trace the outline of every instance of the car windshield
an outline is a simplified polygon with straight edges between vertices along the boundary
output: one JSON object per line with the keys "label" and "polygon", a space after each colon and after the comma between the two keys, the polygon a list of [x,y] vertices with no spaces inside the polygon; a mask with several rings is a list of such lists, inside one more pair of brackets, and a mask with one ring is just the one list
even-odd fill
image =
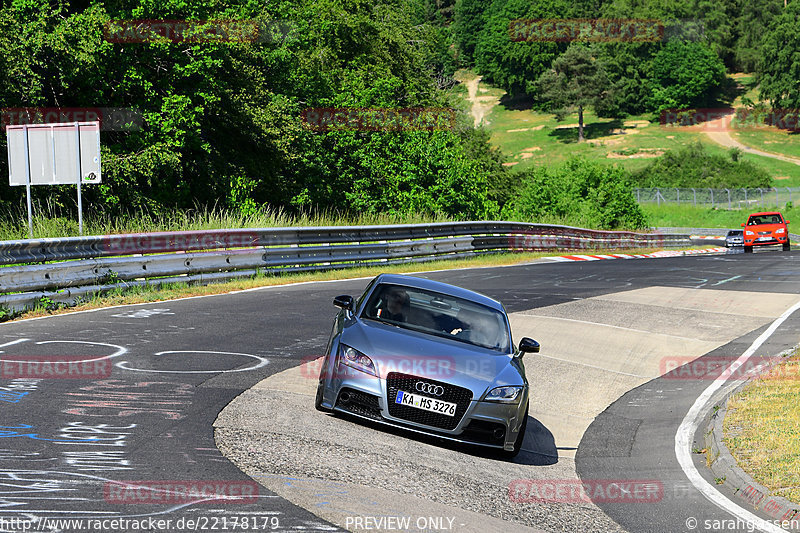
{"label": "car windshield", "polygon": [[779,214],[768,214],[766,215],[755,215],[750,217],[746,225],[778,224],[783,222]]}
{"label": "car windshield", "polygon": [[380,284],[373,292],[362,313],[362,318],[376,320],[403,328],[422,332],[508,353],[510,343],[507,320],[503,313],[483,305],[453,296],[422,289],[390,284]]}

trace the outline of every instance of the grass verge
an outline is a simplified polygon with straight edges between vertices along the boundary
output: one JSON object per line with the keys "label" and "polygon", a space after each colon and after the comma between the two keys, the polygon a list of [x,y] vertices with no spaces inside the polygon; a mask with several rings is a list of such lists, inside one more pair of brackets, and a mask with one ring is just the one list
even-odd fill
{"label": "grass verge", "polygon": [[[443,269],[471,268],[514,265],[556,255],[551,252],[527,252],[523,253],[502,253],[462,259],[440,260],[430,262],[398,265],[368,266],[352,268],[345,271],[337,270],[297,273],[264,274],[254,277],[207,285],[171,284],[158,287],[140,287],[122,288],[113,291],[95,295],[73,306],[65,306],[46,301],[35,309],[21,313],[13,313],[0,309],[0,322],[18,320],[115,306],[153,302],[198,296],[219,294],[267,286],[315,281],[335,280],[374,276],[380,273],[412,273]],[[615,250],[586,250],[582,253],[622,253],[638,254],[651,253],[659,249]],[[577,251],[567,252],[562,253],[581,253]]]}
{"label": "grass verge", "polygon": [[[775,207],[768,207],[752,206],[750,210],[734,209],[713,209],[709,207],[694,207],[690,205],[664,204],[660,206],[653,204],[640,204],[651,226],[656,227],[714,228],[739,229],[741,224],[746,222],[748,215],[753,212],[766,211],[774,211]],[[791,222],[796,222],[789,225],[789,231],[793,233],[800,233],[800,206],[787,209],[777,209]]]}
{"label": "grass verge", "polygon": [[724,442],[739,465],[759,483],[770,489],[774,493],[800,505],[800,410],[797,405],[800,398],[800,350],[796,350],[780,367],[769,374],[752,382],[729,400],[727,414],[724,421]]}

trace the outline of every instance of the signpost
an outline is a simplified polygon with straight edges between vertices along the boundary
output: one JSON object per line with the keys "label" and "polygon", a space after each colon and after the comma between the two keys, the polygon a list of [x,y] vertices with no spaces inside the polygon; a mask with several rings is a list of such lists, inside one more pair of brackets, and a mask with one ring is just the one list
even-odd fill
{"label": "signpost", "polygon": [[82,184],[101,183],[100,139],[100,122],[89,122],[10,125],[6,126],[8,146],[9,182],[11,186],[26,186],[29,234],[32,238],[32,218],[31,185],[41,185],[76,184],[77,190],[79,233],[83,234],[82,201],[81,188]]}

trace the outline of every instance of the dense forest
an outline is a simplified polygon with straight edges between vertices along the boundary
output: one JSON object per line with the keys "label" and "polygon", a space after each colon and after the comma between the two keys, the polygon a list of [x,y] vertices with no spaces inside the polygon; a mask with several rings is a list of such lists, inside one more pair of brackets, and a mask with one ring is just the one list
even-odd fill
{"label": "dense forest", "polygon": [[[474,128],[460,100],[451,94],[456,69],[471,68],[515,97],[525,97],[544,109],[553,106],[542,86],[558,57],[590,60],[601,97],[587,100],[602,117],[711,105],[724,88],[726,71],[755,72],[759,79],[763,99],[780,108],[800,107],[800,0],[774,0],[668,0],[249,0],[240,2],[211,0],[112,1],[12,0],[0,8],[0,108],[123,108],[142,113],[142,127],[102,132],[103,184],[84,188],[88,206],[107,214],[214,206],[249,213],[268,205],[296,211],[333,210],[345,213],[431,213],[457,218],[483,218],[528,213],[518,198],[537,198],[530,186],[567,173],[570,169],[519,176],[502,166],[503,156],[489,144],[487,132]],[[562,42],[513,39],[508,29],[514,20],[599,18],[656,19],[664,24],[663,37],[646,42]],[[353,128],[314,129],[304,121],[310,108],[454,109],[453,119],[446,128],[409,128],[387,131]],[[258,27],[257,38],[231,38],[214,31],[201,38],[114,38],[115,23],[146,20],[197,20],[196,29],[217,21],[249,21]],[[628,180],[619,171],[576,161],[588,181]],[[72,209],[74,191],[37,187],[34,195]],[[25,190],[9,187],[5,179],[0,182],[0,213],[20,204]],[[601,226],[641,225],[640,221],[599,215]],[[3,157],[1,172],[7,176],[7,163]]]}

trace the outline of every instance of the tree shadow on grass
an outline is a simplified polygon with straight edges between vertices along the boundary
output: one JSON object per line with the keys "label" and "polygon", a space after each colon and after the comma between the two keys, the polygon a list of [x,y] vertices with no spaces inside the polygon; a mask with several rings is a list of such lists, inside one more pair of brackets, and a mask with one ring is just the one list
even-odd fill
{"label": "tree shadow on grass", "polygon": [[534,107],[535,100],[531,97],[526,95],[519,95],[512,97],[505,93],[500,99],[499,104],[507,110],[516,111],[528,111],[535,110]]}
{"label": "tree shadow on grass", "polygon": [[[621,129],[624,130],[636,130],[634,126],[624,128],[622,119],[615,119],[609,122],[584,124],[584,136],[587,140],[614,135],[624,135],[619,133],[615,134],[611,130]],[[567,144],[578,142],[578,125],[572,127],[562,127],[558,129],[553,129],[548,135],[551,137],[555,137],[557,141]]]}

